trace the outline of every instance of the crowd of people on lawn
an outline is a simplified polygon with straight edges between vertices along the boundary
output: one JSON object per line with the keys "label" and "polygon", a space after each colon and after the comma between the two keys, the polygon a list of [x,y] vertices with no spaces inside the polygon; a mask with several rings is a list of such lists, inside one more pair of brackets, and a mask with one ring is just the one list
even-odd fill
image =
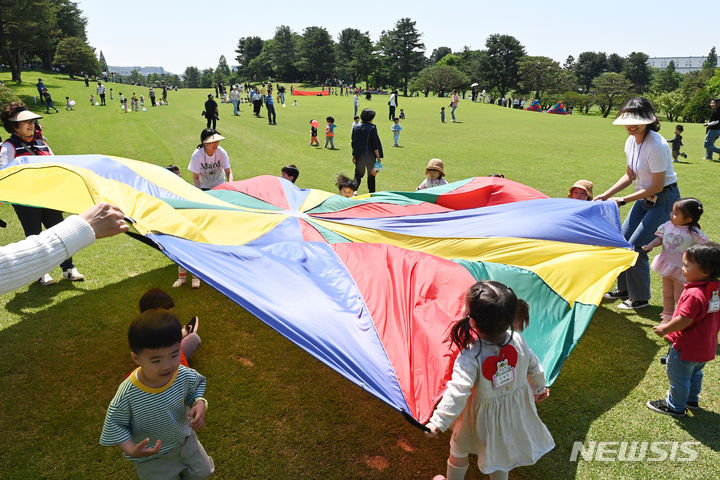
{"label": "crowd of people on lawn", "polygon": [[[617,309],[635,311],[649,306],[651,270],[662,276],[663,310],[654,331],[671,343],[666,360],[669,390],[665,398],[646,402],[651,411],[678,417],[699,406],[704,365],[715,357],[720,321],[720,247],[702,232],[699,222],[704,211],[702,201],[692,197],[682,197],[673,165],[681,155],[682,126],[678,126],[670,143],[658,133],[659,121],[649,100],[640,97],[629,100],[612,122],[627,129],[624,166],[616,183],[595,196],[591,180],[578,180],[569,188],[568,197],[578,201],[609,201],[621,206],[633,204],[622,225],[622,234],[638,254],[636,263],[617,278],[617,287],[605,295],[606,300],[622,300]],[[479,469],[493,479],[507,479],[510,469],[531,465],[555,446],[552,436],[539,417],[535,405],[549,397],[543,368],[520,334],[529,322],[528,305],[509,287],[496,281],[479,281],[464,293],[464,315],[453,324],[446,340],[460,351],[446,390],[425,428],[431,438],[448,429],[453,429],[445,474],[434,479],[463,480],[469,466],[468,455],[476,455]],[[204,397],[206,379],[187,364],[200,343],[197,318],[183,326],[173,312],[174,303],[168,294],[155,288],[140,299],[140,313],[130,324],[128,334],[130,351],[137,368],[121,383],[108,408],[100,440],[101,445],[118,446],[142,479],[169,478],[205,478],[212,474],[215,466],[194,433],[204,426],[208,403]],[[60,262],[64,280],[84,281],[71,256],[97,239],[128,231],[122,210],[102,202],[81,214],[64,219],[60,211],[13,204],[27,239],[0,248],[0,294],[38,279],[43,286],[55,283],[48,272]],[[382,166],[383,152],[373,109],[366,108],[357,115],[357,96],[354,92],[355,115],[351,136],[354,179],[340,173],[335,178],[339,194],[352,199],[366,174],[368,191],[375,192],[375,179]],[[216,129],[217,104],[210,93],[203,114],[208,121],[188,164],[194,186],[206,191],[233,179],[228,152],[218,144],[225,139]],[[53,155],[37,121],[42,117],[15,101],[1,111],[3,126],[10,135],[0,148],[0,168],[22,155]],[[447,185],[443,160],[430,158],[419,190]],[[720,134],[720,112],[717,98],[712,105],[713,112],[707,124],[706,158],[720,152],[713,144]],[[395,148],[399,145],[399,101],[395,90],[388,103]],[[248,103],[255,103],[255,94],[266,108],[273,103],[273,87],[268,84],[264,92],[255,87],[248,89]],[[280,177],[295,184],[301,171],[292,163],[281,168]],[[325,146],[334,149],[335,118],[326,117]],[[499,364],[495,371],[484,368],[487,359],[512,358],[515,365]],[[318,120],[310,120],[311,145],[318,146]],[[187,272],[180,267],[174,288],[185,285]],[[454,91],[449,103],[453,122],[459,99]],[[237,111],[238,98],[235,85],[228,96]],[[661,251],[650,264],[648,253],[659,246]],[[191,287],[200,288],[200,279],[192,278]],[[172,164],[166,168],[180,175],[180,169]],[[277,122],[268,109],[269,124]]]}

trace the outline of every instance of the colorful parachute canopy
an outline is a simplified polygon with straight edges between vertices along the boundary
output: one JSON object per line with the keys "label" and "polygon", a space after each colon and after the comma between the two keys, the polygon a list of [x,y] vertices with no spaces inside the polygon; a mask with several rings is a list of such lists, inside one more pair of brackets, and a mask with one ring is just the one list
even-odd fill
{"label": "colorful parachute canopy", "polygon": [[505,282],[530,304],[531,324],[523,334],[540,359],[552,384],[561,366],[585,330],[603,294],[620,272],[634,263],[636,255],[621,235],[616,203],[549,198],[537,191],[507,179],[486,177],[469,179],[417,192],[383,192],[349,199],[318,190],[300,189],[282,178],[266,176],[225,184],[210,192],[200,191],[164,168],[138,161],[96,155],[17,158],[0,171],[0,200],[79,213],[100,200],[116,204],[133,220],[136,230],[160,246],[164,253],[335,370],[405,414],[413,422],[425,423],[443,392],[457,354],[443,341],[452,322],[461,317],[464,291],[479,278]]}
{"label": "colorful parachute canopy", "polygon": [[549,109],[546,113],[557,114],[566,115],[567,113],[566,109],[561,101],[558,101],[554,106]]}
{"label": "colorful parachute canopy", "polygon": [[534,99],[525,109],[531,111],[543,112],[542,111],[542,109],[538,99]]}

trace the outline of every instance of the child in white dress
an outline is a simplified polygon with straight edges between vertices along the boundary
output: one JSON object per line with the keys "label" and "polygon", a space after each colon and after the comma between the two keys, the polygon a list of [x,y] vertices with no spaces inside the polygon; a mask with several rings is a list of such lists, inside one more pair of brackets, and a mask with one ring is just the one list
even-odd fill
{"label": "child in white dress", "polygon": [[692,245],[709,241],[708,237],[702,232],[698,223],[703,211],[703,204],[692,196],[675,201],[670,217],[670,221],[664,223],[656,230],[656,239],[641,248],[647,252],[658,246],[662,245],[662,251],[653,260],[651,268],[662,276],[663,286],[663,311],[661,315],[663,324],[671,319],[677,302],[684,289],[685,278],[682,272],[683,258],[683,253]]}
{"label": "child in white dress", "polygon": [[528,307],[508,286],[494,281],[479,281],[466,292],[466,316],[454,324],[447,340],[461,351],[454,364],[452,377],[442,398],[426,426],[431,437],[452,427],[452,433],[446,476],[436,475],[433,480],[463,480],[469,465],[468,454],[478,455],[478,468],[495,480],[507,480],[509,471],[520,466],[532,465],[542,456],[554,448],[553,438],[537,414],[535,403],[542,401],[550,395],[546,386],[544,372],[536,356],[515,329],[527,323]]}

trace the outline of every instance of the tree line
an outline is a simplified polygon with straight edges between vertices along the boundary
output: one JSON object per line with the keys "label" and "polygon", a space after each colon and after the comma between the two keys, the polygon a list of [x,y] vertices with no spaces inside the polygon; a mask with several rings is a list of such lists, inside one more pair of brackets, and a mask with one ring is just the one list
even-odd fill
{"label": "tree line", "polygon": [[[343,29],[335,40],[323,26],[309,26],[300,33],[285,25],[278,26],[272,39],[263,39],[257,36],[240,37],[235,52],[238,69],[231,69],[225,57],[221,55],[216,68],[187,67],[181,76],[152,74],[145,77],[135,70],[128,76],[115,76],[117,81],[148,85],[163,81],[173,85],[208,88],[219,83],[225,84],[268,81],[305,82],[329,85],[368,85],[378,89],[401,89],[404,95],[415,93],[444,95],[452,90],[467,91],[474,84],[492,99],[506,97],[538,99],[545,108],[560,100],[569,108],[586,113],[596,105],[605,117],[631,96],[644,94],[671,120],[682,118],[687,122],[704,120],[709,113],[709,99],[720,95],[720,76],[716,76],[717,58],[714,46],[709,53],[702,70],[679,75],[672,61],[664,70],[650,68],[646,53],[633,52],[624,57],[615,53],[583,52],[576,58],[569,56],[562,65],[549,57],[527,55],[524,46],[513,35],[491,34],[486,40],[484,49],[474,50],[468,47],[456,52],[445,46],[435,48],[428,56],[415,22],[408,18],[400,18],[390,30],[383,30],[375,43],[367,32],[352,28]],[[75,2],[68,0],[1,0],[3,14],[0,18],[0,61],[11,70],[13,80],[20,81],[24,66],[60,69],[71,76],[84,72],[94,75],[109,69],[101,50],[98,57],[86,38],[86,20]]]}

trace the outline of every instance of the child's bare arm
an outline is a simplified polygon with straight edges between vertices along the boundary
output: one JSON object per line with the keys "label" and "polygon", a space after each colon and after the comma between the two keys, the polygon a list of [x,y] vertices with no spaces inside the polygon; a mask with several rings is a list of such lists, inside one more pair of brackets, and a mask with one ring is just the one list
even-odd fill
{"label": "child's bare arm", "polygon": [[661,245],[662,243],[662,238],[658,236],[656,236],[651,242],[646,245],[642,246],[642,249],[647,252],[651,251],[652,249]]}
{"label": "child's bare arm", "polygon": [[136,444],[131,438],[118,445],[125,454],[131,457],[144,457],[154,455],[160,451],[161,445],[161,441],[159,438],[155,443],[154,447],[150,448],[148,446],[150,439],[147,438]]}
{"label": "child's bare arm", "polygon": [[681,315],[679,315],[668,322],[663,324],[662,323],[653,327],[656,334],[662,337],[669,333],[683,330],[687,327],[693,322],[692,318],[685,317]]}

